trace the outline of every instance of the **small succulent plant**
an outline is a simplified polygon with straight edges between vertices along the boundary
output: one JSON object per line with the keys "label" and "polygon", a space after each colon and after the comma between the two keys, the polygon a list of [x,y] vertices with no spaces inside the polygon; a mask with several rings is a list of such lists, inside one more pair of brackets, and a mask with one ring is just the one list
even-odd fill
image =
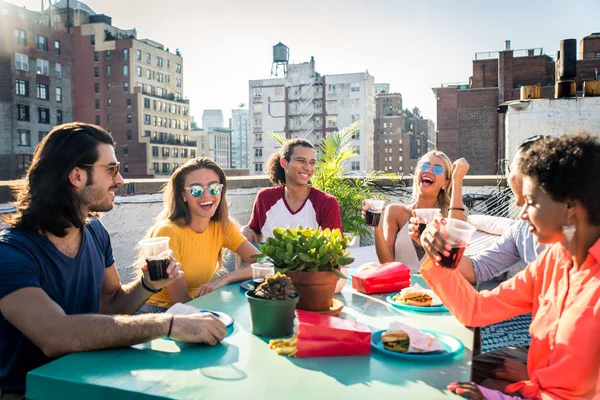
{"label": "small succulent plant", "polygon": [[258,286],[254,293],[256,297],[259,297],[268,300],[282,300],[294,297],[296,293],[295,289],[290,279],[284,274],[278,272],[274,275],[267,277],[263,283]]}

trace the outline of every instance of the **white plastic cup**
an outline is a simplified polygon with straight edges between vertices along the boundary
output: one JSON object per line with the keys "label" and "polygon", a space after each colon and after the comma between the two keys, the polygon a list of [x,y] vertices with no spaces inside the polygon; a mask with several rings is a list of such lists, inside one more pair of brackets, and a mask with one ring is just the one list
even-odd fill
{"label": "white plastic cup", "polygon": [[418,221],[419,227],[419,236],[422,234],[427,224],[433,220],[437,216],[441,214],[441,209],[437,208],[416,208],[413,210]]}
{"label": "white plastic cup", "polygon": [[168,278],[167,269],[170,262],[169,254],[169,237],[156,237],[154,238],[146,239],[142,240],[138,243],[140,247],[142,255],[145,259],[148,267],[148,271],[150,276],[150,280],[154,281]]}
{"label": "white plastic cup", "polygon": [[368,208],[365,218],[367,225],[375,227],[379,226],[381,218],[382,212],[385,202],[384,200],[376,199],[366,199],[365,202]]}
{"label": "white plastic cup", "polygon": [[442,254],[442,260],[438,262],[441,266],[453,269],[457,267],[464,252],[470,241],[473,234],[476,230],[474,226],[464,221],[451,218],[445,218],[446,224],[441,224],[440,229],[441,234],[445,237],[446,243],[453,247],[450,251],[450,255],[446,257]]}
{"label": "white plastic cup", "polygon": [[274,265],[271,263],[252,263],[251,265],[253,280],[253,284],[255,289],[266,280],[264,279],[269,276],[274,275]]}

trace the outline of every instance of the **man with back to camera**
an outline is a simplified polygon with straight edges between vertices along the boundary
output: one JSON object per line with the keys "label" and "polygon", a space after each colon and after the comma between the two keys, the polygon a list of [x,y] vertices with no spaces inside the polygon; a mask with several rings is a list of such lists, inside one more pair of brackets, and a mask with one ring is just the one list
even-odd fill
{"label": "man with back to camera", "polygon": [[212,315],[175,316],[171,314],[121,315],[134,313],[153,294],[182,277],[181,267],[172,257],[167,272],[170,278],[151,282],[145,265],[140,279],[122,286],[115,264],[109,235],[95,213],[112,210],[117,188],[124,184],[116,157],[112,137],[101,127],[82,123],[70,123],[55,127],[36,148],[24,185],[16,192],[17,212],[6,220],[10,227],[0,233],[0,250],[3,260],[0,270],[0,400],[24,399],[26,373],[62,355],[75,352],[128,346],[166,336],[181,341],[213,345],[221,341],[227,332],[223,323]]}

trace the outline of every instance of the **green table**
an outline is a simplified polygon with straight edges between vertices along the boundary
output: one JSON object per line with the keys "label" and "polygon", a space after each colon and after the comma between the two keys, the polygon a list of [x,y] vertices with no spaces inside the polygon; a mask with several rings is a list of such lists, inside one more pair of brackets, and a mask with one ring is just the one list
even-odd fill
{"label": "green table", "polygon": [[[465,352],[452,360],[431,364],[402,361],[374,352],[369,356],[357,356],[295,359],[279,356],[267,347],[267,341],[251,334],[248,302],[237,284],[232,284],[189,303],[201,308],[222,311],[235,318],[235,331],[219,345],[212,347],[182,344],[168,340],[160,339],[130,348],[71,354],[30,372],[27,379],[27,397],[33,399],[137,399],[168,398],[203,399],[320,399],[338,397],[345,399],[398,399],[415,397],[421,400],[449,397],[458,398],[445,389],[448,382],[469,380],[473,332],[461,325],[451,314],[421,314],[399,311],[387,305],[383,296],[369,296],[356,292],[348,285],[337,297],[345,303],[344,313],[346,318],[354,318],[367,324],[374,330],[386,329],[391,320],[400,320],[421,328],[436,330],[453,335],[465,344]],[[424,285],[420,276],[414,275],[412,281]]]}

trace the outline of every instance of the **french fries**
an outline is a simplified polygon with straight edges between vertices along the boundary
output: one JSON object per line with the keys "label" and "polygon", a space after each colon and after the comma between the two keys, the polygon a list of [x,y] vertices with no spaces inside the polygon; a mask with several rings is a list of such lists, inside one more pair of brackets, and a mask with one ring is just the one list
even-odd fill
{"label": "french fries", "polygon": [[298,341],[297,334],[294,334],[291,338],[287,339],[275,339],[269,341],[269,348],[275,351],[278,355],[286,355],[290,357],[294,357],[297,351],[297,345]]}

